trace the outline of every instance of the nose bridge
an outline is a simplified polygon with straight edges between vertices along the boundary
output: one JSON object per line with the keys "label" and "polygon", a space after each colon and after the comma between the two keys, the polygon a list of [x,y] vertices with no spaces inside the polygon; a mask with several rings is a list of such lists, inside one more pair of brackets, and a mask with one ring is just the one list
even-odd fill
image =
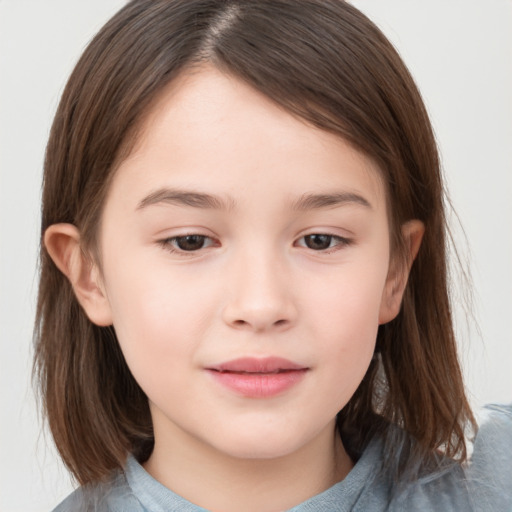
{"label": "nose bridge", "polygon": [[224,312],[225,321],[234,327],[250,329],[256,331],[262,331],[273,328],[289,326],[295,319],[295,309],[288,280],[288,273],[284,260],[285,256],[269,244],[255,246],[251,244],[238,251],[233,257],[231,275],[231,280],[228,293],[228,300]]}

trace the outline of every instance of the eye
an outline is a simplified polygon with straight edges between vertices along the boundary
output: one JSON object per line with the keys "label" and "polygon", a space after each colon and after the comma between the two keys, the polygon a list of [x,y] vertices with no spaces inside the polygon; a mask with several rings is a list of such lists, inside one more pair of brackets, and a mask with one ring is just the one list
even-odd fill
{"label": "eye", "polygon": [[324,251],[329,252],[329,249],[334,250],[341,246],[345,246],[350,244],[350,240],[345,238],[334,235],[325,234],[317,233],[307,235],[299,239],[298,245],[301,246],[306,247],[315,251]]}
{"label": "eye", "polygon": [[169,238],[162,241],[162,244],[174,252],[192,252],[200,250],[213,245],[214,241],[209,237],[203,235],[193,234],[178,236]]}

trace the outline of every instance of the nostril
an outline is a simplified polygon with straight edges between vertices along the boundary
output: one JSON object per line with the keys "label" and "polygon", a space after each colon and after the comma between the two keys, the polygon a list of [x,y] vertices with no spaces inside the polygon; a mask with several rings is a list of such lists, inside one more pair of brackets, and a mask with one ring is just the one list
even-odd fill
{"label": "nostril", "polygon": [[[240,319],[232,321],[231,325],[240,328],[245,328],[251,326],[257,330],[261,330],[265,329],[264,323],[260,326],[258,322],[251,322],[246,320]],[[287,319],[280,319],[274,322],[266,324],[267,326],[271,326],[275,328],[277,327],[281,327],[285,326],[289,323]]]}

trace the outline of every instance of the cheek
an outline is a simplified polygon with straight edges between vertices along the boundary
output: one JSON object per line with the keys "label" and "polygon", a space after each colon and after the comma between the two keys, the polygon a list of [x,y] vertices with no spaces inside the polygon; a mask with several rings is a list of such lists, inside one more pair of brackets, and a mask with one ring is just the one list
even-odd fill
{"label": "cheek", "polygon": [[303,306],[314,314],[315,324],[331,333],[330,338],[337,333],[341,336],[353,339],[365,339],[376,333],[378,326],[379,314],[383,291],[386,284],[387,264],[372,262],[361,262],[356,265],[348,265],[330,273],[326,278],[322,279],[320,286],[314,286],[314,278],[305,283],[305,289],[309,291],[308,296],[308,304]]}
{"label": "cheek", "polygon": [[[379,323],[379,315],[382,292],[385,284],[386,268],[381,265],[367,266],[362,264],[359,268],[351,265],[350,272],[340,271],[328,281],[324,281],[324,286],[310,297],[310,328],[315,337],[320,363],[330,370],[323,377],[330,382],[331,389],[337,389],[336,401],[344,406],[360,383],[365,374],[374,352]],[[310,290],[315,288],[310,286]]]}
{"label": "cheek", "polygon": [[138,262],[134,260],[131,264],[126,263],[123,267],[110,266],[110,281],[106,283],[112,312],[114,326],[120,345],[128,364],[134,373],[141,368],[156,368],[162,361],[169,370],[178,371],[183,362],[193,350],[207,328],[208,320],[214,312],[211,288],[198,285],[179,272],[170,273],[169,268],[155,262]]}

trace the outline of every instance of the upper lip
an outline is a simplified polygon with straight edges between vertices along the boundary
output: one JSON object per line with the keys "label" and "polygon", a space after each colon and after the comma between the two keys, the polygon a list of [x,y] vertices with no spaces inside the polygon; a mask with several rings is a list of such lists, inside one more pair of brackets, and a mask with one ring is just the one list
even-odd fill
{"label": "upper lip", "polygon": [[307,369],[307,367],[289,360],[279,357],[266,357],[262,358],[248,357],[243,357],[211,366],[206,369],[222,372],[230,372],[261,373],[275,373],[280,371],[303,370]]}

